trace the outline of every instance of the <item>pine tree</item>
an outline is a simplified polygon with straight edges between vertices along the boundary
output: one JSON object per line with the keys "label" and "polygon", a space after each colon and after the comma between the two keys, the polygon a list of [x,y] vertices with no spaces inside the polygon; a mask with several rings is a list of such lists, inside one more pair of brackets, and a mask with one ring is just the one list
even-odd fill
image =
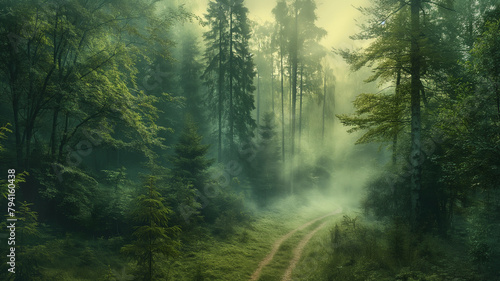
{"label": "pine tree", "polygon": [[255,74],[252,56],[249,50],[250,28],[247,16],[248,10],[243,4],[242,0],[217,0],[209,3],[209,7],[205,18],[210,30],[203,35],[208,46],[205,53],[205,58],[207,62],[207,67],[202,76],[209,90],[207,99],[213,112],[212,116],[217,116],[218,146],[218,160],[222,161],[223,126],[228,125],[226,134],[229,145],[228,153],[230,157],[235,155],[236,150],[235,146],[238,142],[243,143],[253,136],[253,130],[256,126],[255,121],[251,116],[251,112],[255,109],[253,93],[255,89],[253,82]]}
{"label": "pine tree", "polygon": [[260,134],[258,142],[256,155],[249,170],[251,171],[249,176],[253,187],[254,195],[259,203],[264,204],[268,202],[272,198],[282,192],[282,184],[281,180],[282,171],[280,157],[280,148],[277,144],[276,134],[275,130],[274,117],[271,113],[264,114],[263,122],[259,130]]}
{"label": "pine tree", "polygon": [[[278,27],[277,36],[277,42],[280,46],[280,60],[288,56],[288,64],[290,79],[290,96],[291,142],[292,176],[294,173],[296,152],[300,150],[295,140],[297,135],[295,131],[299,130],[299,143],[302,129],[302,105],[305,84],[313,85],[312,80],[321,81],[319,75],[317,75],[322,57],[326,52],[320,51],[319,44],[316,42],[326,35],[326,31],[320,28],[315,25],[316,18],[316,5],[314,0],[295,0],[288,2],[283,0],[278,2],[273,10]],[[297,96],[299,99],[299,118],[297,118]],[[291,193],[294,193],[293,181],[292,177],[290,189]],[[283,65],[281,69],[283,73]]]}
{"label": "pine tree", "polygon": [[198,134],[198,129],[191,116],[186,118],[185,126],[175,147],[175,154],[172,159],[173,168],[172,173],[174,180],[187,184],[191,184],[197,190],[202,191],[209,178],[207,172],[207,170],[213,162],[213,160],[206,157],[209,147],[209,145],[202,144],[203,137]]}
{"label": "pine tree", "polygon": [[204,114],[202,107],[201,86],[200,75],[202,68],[202,63],[199,62],[200,50],[198,46],[200,42],[198,40],[195,34],[192,31],[186,30],[183,33],[181,47],[180,70],[179,69],[180,77],[179,82],[182,94],[186,99],[186,112],[193,117],[194,122],[201,124],[204,120]]}
{"label": "pine tree", "polygon": [[[374,66],[373,75],[365,81],[391,82],[395,89],[391,94],[383,93],[383,95],[364,94],[356,100],[357,116],[351,119],[340,116],[342,123],[354,125],[356,129],[368,130],[361,140],[392,140],[394,150],[397,143],[398,134],[409,127],[410,140],[405,149],[409,149],[409,155],[403,157],[409,160],[411,214],[409,220],[413,228],[417,229],[422,219],[421,210],[422,200],[422,177],[423,164],[422,142],[430,134],[423,129],[423,121],[427,120],[426,112],[430,99],[439,95],[439,88],[444,88],[447,76],[443,74],[455,68],[458,52],[458,45],[442,38],[452,38],[457,36],[446,25],[440,24],[445,14],[442,10],[449,11],[450,8],[443,4],[417,0],[407,2],[399,0],[374,0],[372,7],[360,10],[369,16],[369,22],[364,26],[363,31],[353,38],[360,39],[375,39],[371,45],[360,52],[340,51],[355,71],[363,66]],[[425,11],[426,17],[422,16]],[[429,87],[432,91],[428,92]]]}
{"label": "pine tree", "polygon": [[156,184],[157,178],[153,176],[149,176],[144,187],[144,193],[137,198],[137,202],[132,214],[134,220],[137,224],[133,234],[134,240],[132,244],[125,245],[122,249],[122,252],[133,257],[137,266],[134,272],[135,280],[141,280],[148,281],[159,280],[164,274],[159,263],[162,259],[169,258],[177,255],[179,242],[175,240],[175,236],[180,232],[180,228],[176,226],[172,227],[168,226],[169,217],[172,212],[170,208],[166,207],[163,203],[164,199],[157,190]]}
{"label": "pine tree", "polygon": [[210,146],[202,144],[202,137],[198,133],[198,128],[192,119],[189,115],[186,119],[184,128],[178,141],[175,147],[175,155],[170,159],[173,165],[172,172],[172,179],[168,201],[174,209],[179,211],[175,216],[176,223],[183,223],[190,220],[195,215],[199,214],[199,210],[201,205],[197,200],[198,195],[205,193],[205,188],[209,180],[209,176],[206,170],[213,164],[214,160],[206,157]]}

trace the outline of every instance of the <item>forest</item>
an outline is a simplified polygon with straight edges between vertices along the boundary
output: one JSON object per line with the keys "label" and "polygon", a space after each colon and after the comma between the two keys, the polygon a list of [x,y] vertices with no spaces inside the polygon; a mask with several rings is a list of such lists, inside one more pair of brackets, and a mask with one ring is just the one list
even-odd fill
{"label": "forest", "polygon": [[407,281],[500,281],[500,0],[270,0],[0,0],[0,215],[0,281],[64,281],[157,280],[198,281],[216,280]]}

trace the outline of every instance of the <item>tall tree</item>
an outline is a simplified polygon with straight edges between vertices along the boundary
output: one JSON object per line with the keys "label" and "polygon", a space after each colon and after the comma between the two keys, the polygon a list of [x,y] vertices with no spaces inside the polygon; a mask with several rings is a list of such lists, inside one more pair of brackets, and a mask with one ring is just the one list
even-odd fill
{"label": "tall tree", "polygon": [[222,158],[223,113],[225,96],[225,79],[227,55],[227,9],[228,5],[227,1],[210,1],[205,16],[205,25],[209,26],[210,30],[204,33],[204,41],[208,42],[204,57],[207,62],[207,66],[202,76],[208,89],[208,93],[207,100],[211,110],[209,110],[215,114],[211,116],[217,119],[217,149],[218,161],[221,162]]}
{"label": "tall tree", "polygon": [[217,77],[218,99],[217,109],[218,115],[218,153],[220,162],[222,155],[222,128],[223,120],[228,126],[227,134],[229,145],[228,156],[234,156],[236,151],[235,144],[247,142],[253,135],[253,130],[256,126],[255,121],[251,116],[251,112],[255,109],[253,93],[255,89],[253,83],[255,72],[252,56],[249,50],[250,28],[247,16],[248,10],[244,5],[242,0],[232,0],[226,1],[219,0],[210,2],[208,10],[205,16],[206,24],[210,26],[210,30],[203,35],[209,46],[205,54],[207,66],[203,76],[210,90],[208,98],[209,102],[214,100],[215,90],[214,77]]}
{"label": "tall tree", "polygon": [[[359,116],[366,114],[365,117],[351,119],[339,116],[342,122],[347,125],[355,125],[355,129],[369,129],[360,141],[365,141],[370,139],[393,140],[393,145],[397,144],[397,136],[403,129],[407,119],[410,125],[409,165],[410,183],[410,223],[416,229],[421,221],[422,165],[424,158],[422,151],[422,138],[430,135],[422,129],[422,101],[426,109],[431,98],[436,98],[444,85],[443,73],[452,70],[458,57],[457,44],[453,44],[447,38],[456,36],[451,29],[442,24],[445,13],[451,9],[446,3],[428,3],[427,1],[413,0],[409,2],[399,1],[373,1],[373,7],[359,9],[370,17],[368,24],[362,26],[365,31],[354,37],[358,39],[376,39],[372,44],[361,52],[340,51],[355,70],[363,66],[376,64],[373,75],[367,81],[391,82],[395,89],[391,94],[378,95],[368,94],[361,95],[355,102]],[[383,108],[384,104],[394,110]],[[421,16],[423,12],[427,13],[425,17]]]}
{"label": "tall tree", "polygon": [[284,63],[284,58],[286,57],[287,47],[287,34],[289,26],[288,8],[286,2],[283,0],[277,2],[276,6],[272,9],[276,22],[276,31],[273,38],[274,44],[278,46],[279,54],[280,83],[281,101],[281,138],[282,158],[283,164],[285,161],[285,109],[284,96],[285,92],[284,85],[284,75],[285,68]]}
{"label": "tall tree", "polygon": [[[297,148],[296,139],[297,126],[300,134],[302,128],[300,119],[303,99],[302,95],[304,91],[303,87],[305,74],[303,69],[312,70],[306,66],[316,54],[319,39],[326,35],[326,31],[320,28],[315,25],[316,18],[316,5],[314,0],[294,0],[290,2],[284,1],[279,1],[273,11],[279,27],[279,37],[278,43],[287,46],[280,51],[285,51],[289,61],[290,89],[290,102],[291,136],[290,141],[291,149],[292,169],[294,169],[294,161]],[[297,96],[299,94],[299,119],[297,123]],[[314,60],[316,66],[320,64],[320,59]],[[293,194],[293,180],[292,178],[290,189]]]}
{"label": "tall tree", "polygon": [[[133,1],[122,0],[117,2],[83,2],[74,0],[54,3],[49,5],[42,1],[35,1],[28,4],[8,0],[12,12],[1,18],[2,24],[1,33],[4,38],[11,38],[10,44],[1,44],[0,75],[6,86],[5,91],[12,105],[11,110],[15,133],[17,158],[19,166],[29,168],[34,157],[30,157],[34,150],[32,144],[34,140],[48,140],[48,149],[37,153],[47,155],[50,160],[62,161],[69,148],[82,133],[83,128],[93,129],[98,128],[111,139],[111,125],[114,121],[126,123],[125,128],[132,128],[140,135],[145,136],[148,130],[142,130],[137,119],[138,115],[131,106],[142,94],[134,95],[136,69],[134,60],[139,56],[146,56],[143,45],[155,42],[165,50],[168,41],[163,34],[159,34],[155,25],[170,24],[152,11],[155,7],[155,1],[142,2],[140,10]],[[151,19],[149,26],[138,22]],[[36,130],[41,125],[48,126],[47,130]],[[50,121],[42,116],[51,115]],[[149,98],[141,98],[144,102]]]}

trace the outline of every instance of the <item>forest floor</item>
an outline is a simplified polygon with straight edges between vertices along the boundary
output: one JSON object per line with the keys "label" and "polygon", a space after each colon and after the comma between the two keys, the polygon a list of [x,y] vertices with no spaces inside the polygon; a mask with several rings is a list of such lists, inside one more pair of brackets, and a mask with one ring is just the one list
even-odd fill
{"label": "forest floor", "polygon": [[173,263],[170,268],[170,280],[190,280],[270,281],[291,280],[291,274],[296,266],[300,266],[302,262],[302,254],[305,250],[310,239],[320,230],[329,232],[335,223],[339,221],[336,216],[343,210],[334,204],[319,206],[313,203],[309,204],[287,200],[284,205],[254,214],[253,218],[249,223],[236,227],[234,234],[224,240],[214,237],[196,242],[196,246],[191,248]]}
{"label": "forest floor", "polygon": [[[310,249],[318,239],[329,241],[330,232],[341,219],[339,214],[345,211],[330,200],[296,198],[287,199],[266,209],[255,208],[248,220],[234,227],[233,231],[224,237],[212,234],[210,229],[203,228],[200,234],[190,234],[187,230],[183,235],[183,244],[180,255],[172,259],[159,261],[167,276],[166,280],[185,281],[274,281],[291,280],[292,274],[295,281],[297,275],[307,277],[298,280],[307,280],[311,263],[311,255],[318,255],[318,248]],[[46,280],[57,281],[117,280],[124,281],[132,280],[131,269],[135,263],[120,254],[120,249],[125,242],[122,237],[88,239],[75,233],[57,237],[51,236],[47,233],[47,243],[43,246],[53,259],[44,261],[41,268]]]}

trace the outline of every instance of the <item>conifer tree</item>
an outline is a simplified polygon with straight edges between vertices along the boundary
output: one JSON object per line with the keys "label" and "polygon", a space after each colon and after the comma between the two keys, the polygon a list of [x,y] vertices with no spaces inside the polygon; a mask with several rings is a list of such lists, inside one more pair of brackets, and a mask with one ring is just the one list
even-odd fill
{"label": "conifer tree", "polygon": [[122,252],[134,258],[137,266],[134,271],[135,280],[147,281],[158,280],[164,275],[159,263],[163,259],[172,257],[177,255],[179,243],[175,238],[180,231],[180,228],[176,226],[172,227],[168,225],[169,218],[172,212],[170,208],[166,207],[163,203],[164,199],[157,190],[156,182],[158,178],[150,175],[144,187],[144,193],[137,198],[136,205],[132,213],[133,220],[137,223],[133,235],[134,241],[122,248]]}
{"label": "conifer tree", "polygon": [[257,152],[250,168],[250,179],[253,185],[254,195],[259,203],[264,204],[268,202],[273,197],[279,194],[282,190],[281,173],[280,148],[277,141],[276,136],[274,120],[274,116],[271,112],[264,115],[263,122],[259,130],[260,133],[257,145]]}
{"label": "conifer tree", "polygon": [[441,38],[457,37],[448,29],[432,18],[442,18],[441,10],[449,11],[448,5],[418,0],[407,1],[395,0],[374,0],[372,7],[359,9],[369,16],[369,23],[362,26],[364,31],[355,36],[356,39],[376,39],[369,46],[360,52],[343,51],[339,52],[356,71],[364,66],[374,66],[373,74],[367,81],[393,82],[395,90],[392,94],[383,93],[383,95],[363,94],[354,102],[358,110],[355,117],[339,116],[344,124],[354,126],[354,130],[368,130],[360,141],[391,140],[396,147],[398,134],[409,126],[410,140],[407,146],[409,153],[404,159],[409,159],[410,189],[410,213],[409,222],[415,230],[421,221],[422,181],[423,160],[425,156],[422,152],[423,139],[428,136],[428,132],[422,129],[426,111],[422,111],[422,104],[426,110],[430,99],[437,95],[438,91],[428,92],[429,88],[439,88],[447,78],[441,75],[456,65],[457,44],[450,45],[448,41]]}
{"label": "conifer tree", "polygon": [[207,170],[215,160],[207,158],[209,146],[202,144],[202,136],[198,134],[198,129],[191,116],[187,115],[184,128],[178,141],[175,147],[175,154],[171,160],[173,165],[172,172],[171,193],[170,191],[168,201],[174,209],[179,211],[174,217],[177,222],[182,223],[191,219],[192,216],[198,214],[201,206],[196,200],[197,196],[204,193],[204,189],[209,180],[209,176]]}
{"label": "conifer tree", "polygon": [[173,167],[172,171],[174,180],[182,182],[186,184],[191,184],[201,192],[208,179],[207,170],[213,162],[213,160],[206,157],[209,147],[209,145],[202,144],[203,137],[198,134],[198,129],[192,118],[188,116],[186,119],[185,125],[177,144],[175,147],[175,154],[172,159]]}
{"label": "conifer tree", "polygon": [[[227,136],[227,141],[229,145],[229,156],[234,156],[236,151],[235,144],[247,142],[253,135],[253,130],[256,126],[255,120],[251,116],[251,112],[255,109],[253,93],[255,89],[253,82],[255,75],[253,59],[249,50],[250,28],[247,16],[248,10],[243,4],[243,0],[216,0],[209,3],[205,24],[211,29],[203,35],[208,47],[205,53],[205,58],[207,62],[207,66],[202,76],[209,89],[207,99],[213,113],[212,117],[217,116],[218,154],[218,160],[222,161],[222,143],[223,133]],[[223,128],[227,124],[227,131],[223,132]]]}

